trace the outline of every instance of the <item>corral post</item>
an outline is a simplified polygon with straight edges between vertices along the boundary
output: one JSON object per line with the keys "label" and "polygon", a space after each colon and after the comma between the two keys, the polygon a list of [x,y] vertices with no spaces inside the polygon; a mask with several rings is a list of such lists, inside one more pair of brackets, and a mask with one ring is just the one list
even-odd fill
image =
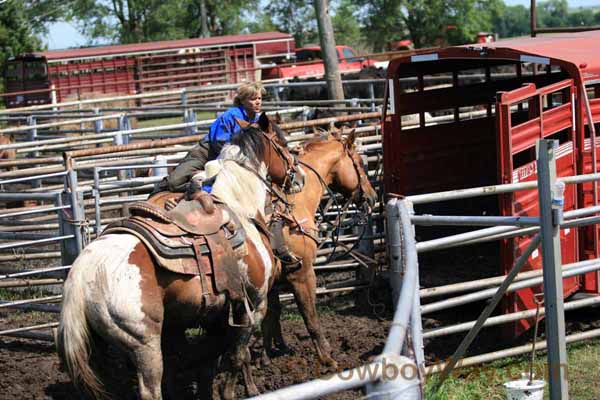
{"label": "corral post", "polygon": [[100,174],[99,167],[94,167],[93,172],[93,176],[94,184],[92,193],[94,197],[95,217],[95,228],[96,238],[100,234],[101,230],[101,208],[100,190],[99,185],[100,187]]}
{"label": "corral post", "polygon": [[[373,238],[375,231],[371,215],[367,215],[364,225],[355,225],[353,228],[353,234],[357,236],[359,241],[357,247],[358,252],[367,256],[373,260],[375,252]],[[375,271],[375,266],[372,261],[370,265],[358,258],[359,256],[350,255],[358,261],[359,265],[357,272],[357,279],[363,282],[372,282]],[[368,296],[359,296],[356,301],[365,310],[369,310],[369,301]],[[368,170],[368,166],[367,157],[363,155],[362,158],[365,170]],[[356,146],[359,150],[360,145]]]}
{"label": "corral post", "polygon": [[[31,115],[27,117],[27,124],[32,127],[28,133],[28,140],[34,143],[37,139],[37,128],[35,127],[37,123],[35,116]],[[41,180],[34,180],[31,182],[32,188],[41,188]],[[32,151],[29,155],[33,158],[39,157],[39,151]],[[34,167],[38,167],[40,165],[34,165]]]}
{"label": "corral post", "polygon": [[[94,121],[94,130],[96,134],[102,133],[103,129],[103,120],[99,119],[101,120],[98,120]],[[97,116],[101,116],[102,114],[99,108],[95,108],[93,113]],[[101,147],[101,143],[97,143],[96,147]],[[82,132],[83,130],[83,123],[82,125]]]}
{"label": "corral post", "polygon": [[375,97],[374,84],[372,81],[368,86],[369,90],[369,96],[371,100],[370,107],[370,111],[372,112],[376,111]]}
{"label": "corral post", "polygon": [[[416,290],[413,299],[413,304],[411,312],[410,326],[411,337],[415,362],[417,366],[417,370],[419,374],[420,381],[424,382],[422,371],[424,371],[425,364],[423,336],[420,296],[419,292],[420,284],[419,276],[417,273],[416,280]],[[404,201],[411,216],[414,216],[414,208],[412,202],[408,201]],[[416,238],[414,226],[413,224],[413,234]],[[418,267],[418,259],[417,261],[417,269]]]}
{"label": "corral post", "polygon": [[562,220],[562,207],[564,186],[557,185],[556,178],[556,151],[558,147],[558,140],[539,140],[536,144],[540,217],[541,227],[540,226],[544,282],[546,336],[548,352],[548,372],[551,400],[569,400],[567,374],[568,362],[566,352],[564,309],[560,232],[560,224]]}
{"label": "corral post", "polygon": [[[118,119],[118,130],[122,132],[131,130],[131,125],[129,117],[125,114],[122,114]],[[128,133],[121,133],[123,140],[123,144],[129,144],[130,142],[130,134]]]}
{"label": "corral post", "polygon": [[386,206],[386,231],[388,258],[389,278],[392,291],[392,297],[395,309],[398,300],[401,287],[400,284],[402,280],[401,251],[402,246],[399,220],[400,216],[396,204],[398,200],[392,197]]}
{"label": "corral post", "polygon": [[[56,105],[57,103],[57,98],[56,87],[53,83],[50,88],[51,104]],[[53,107],[53,111],[57,111],[58,109],[57,107]]]}
{"label": "corral post", "polygon": [[154,166],[153,169],[153,176],[161,177],[162,176],[167,176],[168,174],[167,163],[167,159],[162,155],[157,155],[153,161]]}
{"label": "corral post", "polygon": [[59,227],[60,235],[73,235],[73,238],[65,240],[61,242],[61,257],[63,265],[70,265],[77,258],[84,246],[84,238],[83,231],[85,227],[85,216],[83,206],[83,193],[78,191],[78,182],[76,170],[69,169],[66,178],[66,185],[68,189],[56,198],[57,207],[65,204],[69,204],[71,209],[65,209],[58,212]]}
{"label": "corral post", "polygon": [[[196,114],[194,110],[188,109],[186,109],[184,115],[184,122],[187,123],[195,123],[197,120]],[[198,133],[198,127],[194,125],[195,126],[189,126],[184,129],[186,135],[197,135]]]}
{"label": "corral post", "polygon": [[[123,181],[127,180],[129,175],[128,170],[119,169],[117,173],[118,179],[119,181]],[[123,145],[123,135],[119,130],[114,137],[114,145]],[[121,217],[124,217],[128,215],[128,209],[126,204],[123,204],[121,211]],[[129,192],[122,192],[118,197],[127,197],[129,194]]]}

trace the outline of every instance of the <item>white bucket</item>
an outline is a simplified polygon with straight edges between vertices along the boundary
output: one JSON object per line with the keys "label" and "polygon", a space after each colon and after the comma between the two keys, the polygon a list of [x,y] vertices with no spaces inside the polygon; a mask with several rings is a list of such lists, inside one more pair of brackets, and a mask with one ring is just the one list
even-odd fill
{"label": "white bucket", "polygon": [[544,389],[546,382],[543,380],[533,380],[529,386],[529,379],[523,379],[521,380],[511,381],[504,384],[506,391],[507,400],[543,400],[544,393]]}

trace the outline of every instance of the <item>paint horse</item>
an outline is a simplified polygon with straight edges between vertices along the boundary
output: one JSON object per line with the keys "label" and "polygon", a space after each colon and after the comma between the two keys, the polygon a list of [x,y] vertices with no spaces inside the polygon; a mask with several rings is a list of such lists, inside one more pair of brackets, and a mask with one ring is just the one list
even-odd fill
{"label": "paint horse", "polygon": [[[318,249],[318,227],[314,218],[324,192],[327,186],[358,204],[368,206],[368,210],[375,205],[378,196],[370,183],[363,167],[363,162],[354,145],[356,136],[354,130],[344,140],[337,130],[322,137],[310,141],[305,144],[299,159],[306,173],[304,188],[299,192],[288,197],[289,206],[280,205],[272,218],[283,218],[286,225],[283,230],[284,239],[291,253],[301,260],[297,268],[283,269],[282,274],[283,280],[291,284],[296,302],[312,340],[321,363],[335,369],[337,364],[331,355],[331,348],[322,330],[316,310],[316,277],[313,265]],[[277,290],[273,290],[269,297],[269,312],[263,323],[263,341],[267,358],[273,352],[273,345],[286,352],[287,348],[283,339],[279,322],[280,308]]]}
{"label": "paint horse", "polygon": [[[266,177],[270,176],[274,183],[282,184],[288,177],[291,155],[268,134],[263,133],[265,119],[261,118],[261,129],[249,125],[232,138],[232,144],[224,147],[219,157],[221,169],[214,182],[212,195],[228,206],[217,210],[223,214],[229,214],[230,222],[215,221],[210,209],[218,206],[217,201],[206,199],[207,193],[201,191],[196,200],[202,202],[207,221],[189,228],[205,230],[213,223],[221,233],[231,236],[239,235],[238,230],[243,229],[245,237],[242,244],[234,249],[235,257],[222,246],[214,252],[207,235],[206,239],[213,261],[225,265],[214,265],[212,281],[204,274],[186,274],[176,273],[159,266],[160,255],[140,235],[120,232],[104,234],[87,246],[75,261],[64,286],[64,296],[56,347],[75,385],[89,396],[96,398],[106,396],[106,387],[90,364],[95,353],[95,339],[113,345],[126,352],[136,369],[139,395],[141,399],[162,399],[163,371],[167,390],[172,397],[169,385],[171,368],[162,362],[168,358],[161,348],[161,339],[166,349],[170,342],[184,340],[184,330],[199,325],[206,329],[223,329],[220,336],[227,337],[226,352],[222,357],[225,373],[223,398],[234,398],[238,374],[242,370],[248,395],[256,395],[258,391],[252,379],[247,344],[253,330],[263,319],[267,309],[267,295],[280,268],[269,245],[268,231],[259,223],[264,217],[264,206],[270,199]],[[228,273],[229,283],[220,293],[213,287],[221,268],[236,268],[237,274]],[[174,214],[182,204],[190,206],[193,201],[182,201],[165,216],[166,211],[144,204],[147,213],[154,213],[163,218],[175,218]],[[182,223],[168,225],[161,219],[161,225],[153,228],[171,232]],[[185,250],[202,252],[205,261],[203,244]],[[183,249],[172,247],[174,253]],[[198,263],[198,269],[205,268]]]}

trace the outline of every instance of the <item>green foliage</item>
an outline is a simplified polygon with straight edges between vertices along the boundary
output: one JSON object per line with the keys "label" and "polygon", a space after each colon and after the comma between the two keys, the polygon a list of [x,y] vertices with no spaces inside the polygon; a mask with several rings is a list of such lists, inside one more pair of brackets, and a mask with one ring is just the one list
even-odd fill
{"label": "green foliage", "polygon": [[[32,24],[29,15],[26,11],[25,4],[18,1],[8,1],[0,5],[0,72],[4,72],[5,62],[9,57],[24,53],[36,51],[42,49],[42,43],[36,35],[36,26],[39,31],[43,26],[36,23]],[[3,79],[0,79],[0,91],[3,91]]]}
{"label": "green foliage", "polygon": [[318,43],[318,30],[314,7],[312,1],[294,0],[282,0],[270,2],[266,5],[265,11],[272,16],[272,21],[280,31],[292,34],[295,40],[296,47],[301,47],[310,44]]}
{"label": "green foliage", "polygon": [[498,34],[500,38],[513,37],[529,35],[530,31],[530,14],[528,9],[521,5],[512,6],[504,7],[498,15],[493,19],[493,32]]}
{"label": "green foliage", "polygon": [[335,34],[336,43],[347,45],[354,47],[355,49],[363,47],[363,40],[361,34],[360,24],[357,16],[360,8],[351,0],[341,0],[339,5],[336,9],[335,14],[332,18],[332,23]]}
{"label": "green foliage", "polygon": [[[78,23],[83,33],[89,38],[107,38],[112,41],[122,43],[133,43],[151,41],[176,39],[200,36],[201,24],[200,0],[70,0],[70,17]],[[243,1],[239,0],[228,0],[225,7],[222,1],[214,0],[205,0],[207,15],[207,25],[211,36],[215,36],[239,33],[247,28],[245,21],[246,11],[252,9],[258,4],[258,0]]]}
{"label": "green foliage", "polygon": [[394,41],[402,39],[406,37],[406,26],[403,14],[403,0],[360,0],[362,20],[361,21],[363,25],[362,34],[365,39],[371,46],[373,51],[377,52],[387,50],[388,43]]}

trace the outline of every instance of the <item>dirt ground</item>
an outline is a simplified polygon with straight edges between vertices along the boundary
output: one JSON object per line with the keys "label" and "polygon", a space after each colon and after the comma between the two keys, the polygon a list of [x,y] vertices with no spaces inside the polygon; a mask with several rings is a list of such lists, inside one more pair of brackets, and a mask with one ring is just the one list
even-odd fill
{"label": "dirt ground", "polygon": [[[392,317],[390,296],[384,284],[370,291],[370,304],[357,306],[356,298],[365,299],[367,292],[319,299],[319,312],[324,330],[333,350],[333,355],[342,369],[351,368],[365,363],[382,351]],[[79,398],[65,373],[61,369],[53,344],[35,341],[2,337],[0,341],[0,399],[57,399],[73,400]],[[264,365],[260,357],[260,340],[255,340],[251,346],[254,357],[254,374],[258,388],[262,393],[319,377],[320,373],[311,340],[294,304],[285,307],[282,325],[285,338],[293,353],[274,357],[269,365]],[[444,252],[434,258],[424,255],[421,259],[421,287],[427,287],[482,276],[494,276],[497,267],[496,262],[473,253]],[[189,350],[183,353],[178,362],[179,370],[177,376],[181,399],[206,398],[200,394],[206,390],[206,368],[201,365],[197,355],[209,345],[197,337],[191,337]],[[423,323],[425,329],[476,319],[486,303],[478,302],[458,309],[444,311],[425,316]],[[471,347],[468,355],[487,352],[525,343],[531,339],[526,335],[519,339],[502,337],[502,329],[486,329]],[[460,334],[430,340],[425,343],[427,362],[431,363],[449,356],[464,336]],[[569,332],[585,330],[600,327],[600,310],[596,308],[567,314]],[[0,329],[46,322],[50,316],[39,313],[23,314],[17,319],[0,310]],[[128,366],[120,361],[107,363],[115,372],[117,379],[130,388],[135,386]],[[365,397],[361,390],[331,395],[329,399],[352,399]],[[219,398],[215,391],[221,378],[218,376],[213,387],[214,398]],[[461,267],[465,265],[477,265],[470,272]],[[238,394],[243,397],[242,385],[238,384]]]}

